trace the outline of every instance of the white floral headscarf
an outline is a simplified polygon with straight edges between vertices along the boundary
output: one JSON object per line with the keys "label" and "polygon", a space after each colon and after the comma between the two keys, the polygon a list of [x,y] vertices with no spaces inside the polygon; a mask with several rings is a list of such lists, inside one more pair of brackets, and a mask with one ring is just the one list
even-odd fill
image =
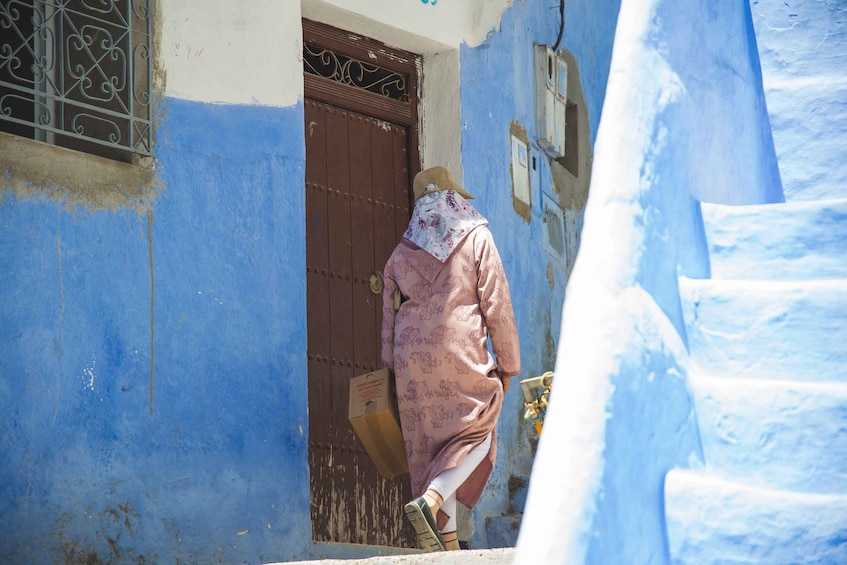
{"label": "white floral headscarf", "polygon": [[454,190],[441,191],[434,185],[429,185],[426,193],[417,200],[409,226],[403,237],[417,245],[442,263],[446,262],[455,248],[472,230],[481,225],[488,225],[488,221],[466,200]]}

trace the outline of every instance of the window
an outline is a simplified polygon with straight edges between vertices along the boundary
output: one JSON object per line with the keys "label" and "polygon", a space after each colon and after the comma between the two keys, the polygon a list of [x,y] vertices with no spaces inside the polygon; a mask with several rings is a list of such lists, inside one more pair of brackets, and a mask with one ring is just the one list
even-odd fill
{"label": "window", "polygon": [[133,154],[150,155],[152,151],[150,29],[150,0],[0,0],[0,131],[120,161],[131,162]]}

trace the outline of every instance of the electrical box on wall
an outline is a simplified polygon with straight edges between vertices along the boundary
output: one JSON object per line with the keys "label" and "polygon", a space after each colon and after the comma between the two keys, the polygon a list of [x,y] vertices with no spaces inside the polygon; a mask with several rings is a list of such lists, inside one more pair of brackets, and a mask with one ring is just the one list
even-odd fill
{"label": "electrical box on wall", "polygon": [[545,193],[543,193],[542,204],[543,239],[545,250],[551,255],[562,262],[566,264],[568,260],[568,255],[567,234],[565,226],[565,213],[555,200]]}
{"label": "electrical box on wall", "polygon": [[536,122],[538,141],[541,148],[552,158],[557,158],[565,156],[565,142],[567,99],[567,62],[547,45],[536,45],[536,84],[537,88],[536,107]]}

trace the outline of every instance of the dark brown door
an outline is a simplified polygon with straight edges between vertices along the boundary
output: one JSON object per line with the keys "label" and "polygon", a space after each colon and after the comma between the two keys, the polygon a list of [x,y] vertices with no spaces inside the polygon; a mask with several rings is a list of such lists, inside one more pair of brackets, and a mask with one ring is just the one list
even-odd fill
{"label": "dark brown door", "polygon": [[[368,107],[369,93],[357,93],[358,101],[350,101],[351,85],[307,74],[305,113],[306,160],[306,216],[309,416],[309,453],[313,539],[319,541],[414,547],[414,536],[403,515],[402,506],[411,496],[408,475],[389,480],[381,479],[347,420],[349,378],[380,367],[381,294],[371,288],[370,277],[381,272],[387,259],[408,224],[410,213],[410,180],[417,154],[414,124],[402,116],[387,115],[384,110]],[[319,45],[309,33],[311,26],[304,22],[306,48],[313,50],[332,48],[332,56],[349,57],[349,52],[340,54],[343,45]]]}

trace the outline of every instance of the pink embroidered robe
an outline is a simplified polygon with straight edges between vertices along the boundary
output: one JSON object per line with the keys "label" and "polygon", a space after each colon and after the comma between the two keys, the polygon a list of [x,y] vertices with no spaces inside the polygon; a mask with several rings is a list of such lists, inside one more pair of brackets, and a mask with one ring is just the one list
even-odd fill
{"label": "pink embroidered robe", "polygon": [[[384,272],[382,343],[382,362],[395,373],[400,415],[414,496],[420,496],[439,473],[455,466],[491,433],[492,441],[489,454],[457,491],[457,500],[470,507],[477,503],[493,468],[496,452],[496,424],[503,402],[503,388],[498,374],[507,377],[518,375],[520,368],[519,346],[509,288],[498,252],[488,227],[480,225],[466,235],[444,264],[406,238],[397,246],[387,262]],[[394,293],[398,286],[405,300],[395,314]],[[490,336],[494,357],[489,352],[486,344]]]}

